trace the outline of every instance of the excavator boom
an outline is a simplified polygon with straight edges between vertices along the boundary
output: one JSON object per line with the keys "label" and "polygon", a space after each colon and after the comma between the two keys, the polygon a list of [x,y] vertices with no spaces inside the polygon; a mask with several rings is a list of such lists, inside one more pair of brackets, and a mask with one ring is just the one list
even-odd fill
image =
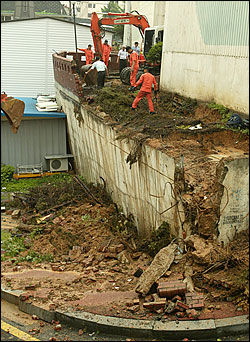
{"label": "excavator boom", "polygon": [[12,98],[14,97],[9,97],[4,93],[2,94],[1,95],[1,108],[11,126],[12,132],[16,134],[22,120],[25,106],[24,102],[18,99]]}
{"label": "excavator boom", "polygon": [[102,39],[101,30],[101,26],[104,25],[123,25],[128,24],[136,26],[140,31],[142,37],[145,30],[145,29],[149,27],[149,24],[147,20],[143,15],[138,15],[140,14],[135,15],[131,13],[108,13],[109,18],[108,16],[106,19],[106,17],[99,19],[96,12],[93,12],[91,18],[91,31],[95,48],[95,52],[99,54],[101,58],[103,54],[103,47],[101,39]]}

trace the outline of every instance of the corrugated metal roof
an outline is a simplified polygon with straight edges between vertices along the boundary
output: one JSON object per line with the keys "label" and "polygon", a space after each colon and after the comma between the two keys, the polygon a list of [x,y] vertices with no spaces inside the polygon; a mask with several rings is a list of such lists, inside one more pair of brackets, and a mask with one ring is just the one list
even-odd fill
{"label": "corrugated metal roof", "polygon": [[[14,97],[24,102],[25,104],[25,108],[23,117],[35,117],[40,118],[44,117],[51,118],[66,118],[66,114],[62,112],[39,112],[36,108],[37,99],[36,98],[22,97]],[[1,116],[4,117],[5,117],[5,115],[1,109]]]}
{"label": "corrugated metal roof", "polygon": [[[44,16],[42,17],[29,18],[21,19],[13,19],[15,20],[1,22],[1,24],[5,24],[20,21],[38,20],[41,19],[50,19],[59,21],[64,22],[71,24],[74,24],[73,21],[71,21],[63,19],[57,18],[50,16]],[[112,32],[112,33],[114,32],[114,28],[110,26],[106,25],[101,26],[104,27],[106,31]],[[83,23],[77,23],[76,21],[76,25],[90,27],[91,25],[91,23],[87,23],[81,22]]]}

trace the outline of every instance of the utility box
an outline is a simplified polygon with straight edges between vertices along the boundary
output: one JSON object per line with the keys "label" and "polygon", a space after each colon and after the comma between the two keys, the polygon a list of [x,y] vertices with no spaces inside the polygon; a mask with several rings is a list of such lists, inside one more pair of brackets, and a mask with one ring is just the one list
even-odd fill
{"label": "utility box", "polygon": [[68,171],[68,158],[72,158],[73,156],[72,154],[69,154],[65,155],[55,155],[47,156],[43,157],[47,160],[48,160],[49,166],[49,171],[52,172]]}

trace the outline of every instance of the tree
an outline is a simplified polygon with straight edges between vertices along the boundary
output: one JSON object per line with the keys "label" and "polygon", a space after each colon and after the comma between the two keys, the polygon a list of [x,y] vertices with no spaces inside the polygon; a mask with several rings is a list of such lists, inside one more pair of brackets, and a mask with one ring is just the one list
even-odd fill
{"label": "tree", "polygon": [[[103,7],[102,9],[101,9],[103,13],[109,13],[107,12],[118,13],[124,13],[125,5],[125,1],[122,1],[123,5],[121,8],[118,4],[118,1],[109,1],[108,5]],[[124,26],[125,25],[114,25],[114,41],[115,43],[119,43],[123,40]],[[106,17],[108,16],[104,14],[103,16]]]}

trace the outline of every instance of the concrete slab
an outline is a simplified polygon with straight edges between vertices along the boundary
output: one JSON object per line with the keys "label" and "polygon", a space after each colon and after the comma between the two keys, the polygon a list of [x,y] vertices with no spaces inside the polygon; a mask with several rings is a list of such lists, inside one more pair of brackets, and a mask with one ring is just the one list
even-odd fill
{"label": "concrete slab", "polygon": [[164,338],[170,338],[174,340],[177,340],[185,338],[211,338],[216,337],[216,328],[215,323],[213,319],[209,320],[186,321],[164,322],[166,323],[160,322],[156,322],[153,329],[153,333],[155,338],[159,337]]}
{"label": "concrete slab", "polygon": [[239,334],[237,335],[243,334],[250,331],[249,330],[249,315],[244,315],[246,316],[232,317],[223,319],[219,319],[215,320],[215,325],[217,333],[217,337],[221,337],[226,335],[226,334],[230,335]]}

